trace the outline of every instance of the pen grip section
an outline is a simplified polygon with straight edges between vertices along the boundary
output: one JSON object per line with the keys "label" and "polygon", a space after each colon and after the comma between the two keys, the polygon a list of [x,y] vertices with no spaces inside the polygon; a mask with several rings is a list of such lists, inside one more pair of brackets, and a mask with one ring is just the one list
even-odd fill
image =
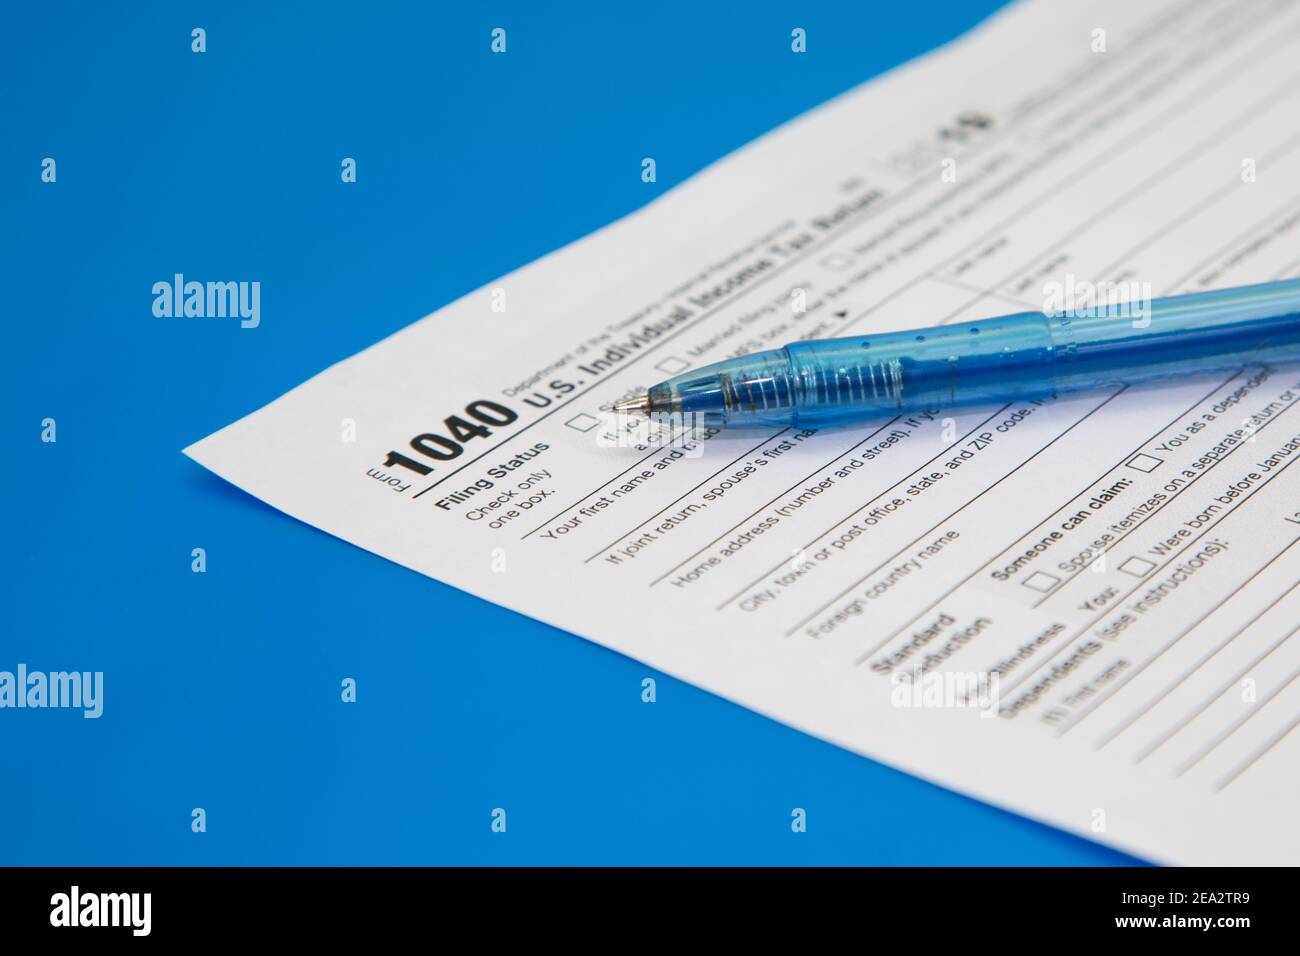
{"label": "pen grip section", "polygon": [[794,343],[787,347],[797,384],[797,424],[820,425],[875,418],[958,405],[1050,396],[1056,391],[1051,332],[1042,313],[1025,313],[973,322],[831,340]]}
{"label": "pen grip section", "polygon": [[762,351],[716,363],[682,374],[651,388],[649,394],[651,404],[659,413],[681,418],[684,424],[702,427],[726,425],[732,427],[782,427],[790,424],[795,414],[796,388],[787,352],[783,349]]}

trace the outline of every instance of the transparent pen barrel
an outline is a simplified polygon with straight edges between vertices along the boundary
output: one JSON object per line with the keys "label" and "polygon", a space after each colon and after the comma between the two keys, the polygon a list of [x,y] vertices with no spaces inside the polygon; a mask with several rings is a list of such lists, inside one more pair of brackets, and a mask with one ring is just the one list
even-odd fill
{"label": "transparent pen barrel", "polygon": [[863,421],[924,410],[1052,397],[1060,393],[1185,376],[1255,364],[1277,365],[1300,361],[1300,279],[1184,296],[1063,310],[1053,315],[1029,312],[957,324],[820,341],[806,341],[721,362],[679,376],[650,390],[653,402],[703,424],[759,427]]}
{"label": "transparent pen barrel", "polygon": [[962,405],[1051,397],[1061,393],[1184,376],[1249,365],[1300,362],[1300,280],[1199,294],[1068,310],[1050,316],[1032,312],[939,327],[832,340],[794,343],[787,347],[793,422],[818,425]]}

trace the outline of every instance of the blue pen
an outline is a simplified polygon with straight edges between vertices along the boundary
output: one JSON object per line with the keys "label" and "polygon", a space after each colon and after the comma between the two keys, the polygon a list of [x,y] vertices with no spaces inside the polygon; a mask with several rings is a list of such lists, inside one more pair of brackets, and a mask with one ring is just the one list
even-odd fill
{"label": "blue pen", "polygon": [[1061,310],[1055,314],[1028,312],[950,325],[797,343],[716,363],[674,377],[616,406],[617,412],[680,416],[691,423],[717,427],[821,426],[954,406],[1053,397],[1062,393],[1185,376],[1257,364],[1272,365],[1300,361],[1300,279],[1164,298]]}

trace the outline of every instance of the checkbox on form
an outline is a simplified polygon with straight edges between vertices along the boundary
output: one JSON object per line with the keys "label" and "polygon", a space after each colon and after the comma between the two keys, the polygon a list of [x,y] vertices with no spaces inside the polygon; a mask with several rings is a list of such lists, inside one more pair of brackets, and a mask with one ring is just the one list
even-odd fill
{"label": "checkbox on form", "polygon": [[1163,460],[1144,453],[1136,456],[1127,463],[1127,467],[1146,473],[1150,473],[1163,462]]}
{"label": "checkbox on form", "polygon": [[656,369],[668,375],[674,375],[690,367],[690,363],[680,358],[674,356],[666,359],[655,365]]}
{"label": "checkbox on form", "polygon": [[581,432],[587,432],[599,425],[601,420],[588,414],[582,413],[565,422],[567,426]]}
{"label": "checkbox on form", "polygon": [[1142,558],[1136,557],[1130,557],[1119,565],[1119,570],[1134,577],[1141,578],[1146,576],[1156,566],[1154,563]]}
{"label": "checkbox on form", "polygon": [[1054,586],[1060,582],[1060,578],[1047,572],[1037,571],[1028,576],[1022,583],[1025,586],[1042,593],[1050,591]]}

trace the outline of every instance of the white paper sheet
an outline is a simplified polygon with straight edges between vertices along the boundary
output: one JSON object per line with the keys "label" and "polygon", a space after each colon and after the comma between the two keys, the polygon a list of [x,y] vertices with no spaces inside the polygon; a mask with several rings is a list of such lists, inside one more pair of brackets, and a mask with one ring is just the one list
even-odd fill
{"label": "white paper sheet", "polygon": [[[434,313],[186,450],[195,460],[279,509],[391,560],[610,647],[805,731],[955,789],[1161,862],[1290,864],[1299,861],[1300,713],[1300,468],[1300,368],[1258,369],[1160,388],[1132,388],[818,432],[719,434],[683,449],[620,447],[611,404],[674,371],[804,337],[853,334],[1041,308],[1049,282],[1147,282],[1155,295],[1267,280],[1300,272],[1300,5],[1262,0],[1070,3],[1042,1],[1017,6],[961,41],[835,100],[728,157],[642,211]],[[996,673],[996,713],[965,705],[955,680]]]}

